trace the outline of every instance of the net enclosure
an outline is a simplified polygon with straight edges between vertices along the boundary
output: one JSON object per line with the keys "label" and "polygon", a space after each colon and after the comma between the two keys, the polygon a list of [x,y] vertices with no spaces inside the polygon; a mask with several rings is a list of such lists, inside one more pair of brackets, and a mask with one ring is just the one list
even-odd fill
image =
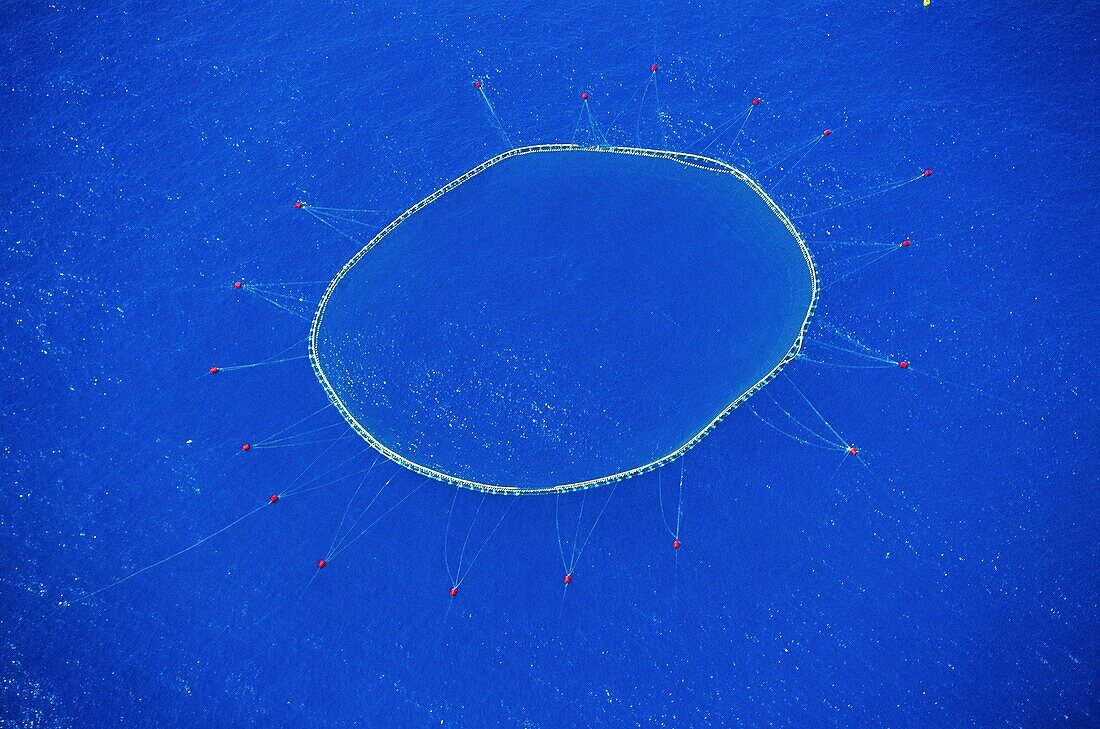
{"label": "net enclosure", "polygon": [[459,486],[500,493],[546,493],[588,488],[655,469],[682,455],[796,356],[817,300],[817,277],[810,251],[788,218],[750,177],[723,162],[691,154],[622,147],[584,147],[562,144],[517,148],[490,159],[425,198],[391,222],[345,264],[325,290],[312,323],[309,344],[313,370],[339,412],[372,447],[412,470]]}

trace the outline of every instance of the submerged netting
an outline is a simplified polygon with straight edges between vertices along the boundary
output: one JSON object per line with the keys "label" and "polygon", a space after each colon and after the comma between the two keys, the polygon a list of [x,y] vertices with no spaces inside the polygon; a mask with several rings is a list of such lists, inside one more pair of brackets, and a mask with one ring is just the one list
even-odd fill
{"label": "submerged netting", "polygon": [[310,350],[315,372],[338,409],[362,437],[384,454],[423,474],[479,490],[531,493],[585,488],[650,470],[682,454],[795,356],[817,299],[817,278],[810,255],[794,228],[764,192],[744,174],[720,162],[692,155],[650,150],[546,145],[512,150],[476,167],[401,215],[346,264],[327,289],[312,324]]}

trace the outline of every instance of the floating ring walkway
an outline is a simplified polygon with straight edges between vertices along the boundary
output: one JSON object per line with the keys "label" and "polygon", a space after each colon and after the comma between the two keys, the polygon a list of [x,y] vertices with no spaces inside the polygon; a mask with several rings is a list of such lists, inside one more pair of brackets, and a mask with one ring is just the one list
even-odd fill
{"label": "floating ring walkway", "polygon": [[[309,358],[315,374],[331,402],[358,434],[372,447],[389,459],[422,475],[464,488],[497,494],[528,495],[558,493],[586,489],[622,480],[654,470],[675,460],[697,444],[732,411],[777,376],[782,369],[797,356],[801,349],[806,329],[817,305],[819,292],[817,272],[810,252],[803,239],[787,216],[755,181],[740,170],[722,161],[689,153],[629,147],[610,146],[589,147],[571,144],[546,144],[515,148],[487,160],[429,195],[404,212],[383,229],[343,266],[325,290],[312,321],[309,339]],[[759,195],[797,241],[811,276],[811,300],[797,337],[787,353],[772,370],[730,403],[701,430],[675,450],[662,457],[640,466],[601,477],[578,482],[535,488],[523,488],[511,485],[482,483],[448,474],[409,460],[376,439],[355,417],[340,399],[319,362],[318,337],[327,304],[338,283],[367,253],[407,218],[485,170],[506,159],[527,154],[576,151],[621,154],[671,159],[686,165],[719,173],[734,175]]]}

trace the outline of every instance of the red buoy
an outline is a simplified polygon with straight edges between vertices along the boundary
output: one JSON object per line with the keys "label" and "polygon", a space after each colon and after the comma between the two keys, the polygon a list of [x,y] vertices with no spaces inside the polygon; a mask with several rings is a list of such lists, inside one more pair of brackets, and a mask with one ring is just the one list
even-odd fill
{"label": "red buoy", "polygon": [[909,363],[907,360],[903,360],[898,363],[899,368],[904,369],[908,369],[909,365]]}
{"label": "red buoy", "polygon": [[655,63],[651,65],[651,71],[653,72],[657,72],[658,68],[658,65]]}
{"label": "red buoy", "polygon": [[923,173],[923,177],[928,177],[932,175],[932,170],[930,169],[925,169]]}
{"label": "red buoy", "polygon": [[582,100],[587,100],[589,96],[587,92],[582,92],[582,95],[581,93]]}
{"label": "red buoy", "polygon": [[571,584],[572,578],[572,577],[571,573],[567,573],[563,579],[563,583],[567,585]]}
{"label": "red buoy", "polygon": [[246,452],[251,450],[251,446],[252,447],[250,443],[245,443],[241,445],[241,450]]}
{"label": "red buoy", "polygon": [[674,549],[678,549],[681,547],[681,543],[678,539],[674,539],[672,545]]}
{"label": "red buoy", "polygon": [[326,567],[327,563],[328,562],[324,559],[320,559],[317,564],[317,569],[322,569]]}
{"label": "red buoy", "polygon": [[847,451],[849,455],[853,456],[857,455],[858,451],[858,450],[855,446],[850,446]]}
{"label": "red buoy", "polygon": [[474,87],[478,89],[482,88],[482,82],[480,81],[475,81],[474,83]]}
{"label": "red buoy", "polygon": [[301,209],[304,207],[304,203],[301,201],[296,201],[294,204],[294,208],[297,209]]}
{"label": "red buoy", "polygon": [[211,368],[210,366],[209,373],[212,374],[216,374],[221,371],[219,370],[221,369],[216,366],[212,366]]}
{"label": "red buoy", "polygon": [[233,288],[236,289],[241,289],[243,285],[241,281],[237,281],[233,283]]}
{"label": "red buoy", "polygon": [[825,129],[822,134],[823,138],[831,135],[832,133],[831,129]]}
{"label": "red buoy", "polygon": [[452,587],[449,594],[452,598],[456,597],[458,593],[458,590],[457,585],[456,587]]}
{"label": "red buoy", "polygon": [[280,498],[278,494],[274,494],[270,496],[269,501],[270,504],[273,504],[279,501]]}
{"label": "red buoy", "polygon": [[760,98],[754,98],[751,102],[753,106],[755,106],[759,105],[760,101],[761,101]]}
{"label": "red buoy", "polygon": [[910,246],[912,242],[908,239],[904,239],[901,243],[901,247],[906,248]]}

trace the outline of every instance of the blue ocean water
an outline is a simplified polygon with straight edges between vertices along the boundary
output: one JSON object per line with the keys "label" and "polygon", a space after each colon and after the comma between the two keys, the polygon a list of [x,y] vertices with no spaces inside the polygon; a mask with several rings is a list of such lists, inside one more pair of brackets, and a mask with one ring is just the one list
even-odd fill
{"label": "blue ocean water", "polygon": [[[3,27],[3,324],[3,480],[0,484],[0,621],[5,726],[978,726],[1093,725],[1097,715],[1096,379],[1090,372],[1095,313],[1097,15],[1094,6],[968,5],[933,3],[733,5],[523,4],[226,5],[58,4],[9,7]],[[667,530],[678,467],[573,499],[520,499],[487,542],[505,504],[427,483],[317,573],[313,564],[328,553],[359,477],[307,491],[307,483],[355,473],[363,445],[353,441],[239,452],[322,407],[326,399],[304,360],[206,377],[210,365],[256,362],[305,339],[307,305],[278,308],[228,282],[328,280],[355,245],[291,206],[293,200],[395,212],[506,147],[470,82],[481,78],[513,143],[560,141],[574,131],[582,89],[602,122],[629,107],[618,143],[686,147],[758,96],[764,101],[739,138],[708,151],[753,170],[753,163],[831,127],[835,131],[776,188],[777,201],[796,216],[931,166],[933,178],[798,222],[805,238],[915,242],[862,271],[817,249],[827,287],[816,319],[885,355],[912,360],[912,371],[793,364],[773,396],[808,423],[801,391],[867,464],[788,439],[745,412],[727,420],[685,459],[681,550],[673,552]],[[60,607],[212,534],[282,490],[299,492],[176,558],[70,607]],[[415,489],[418,477],[378,464],[390,484],[375,512]],[[469,524],[474,523],[459,598],[446,597]],[[569,542],[586,531],[603,504],[607,507],[578,561]],[[660,64],[657,87],[639,99],[652,62]],[[573,561],[575,577],[563,599],[562,563]]]}
{"label": "blue ocean water", "polygon": [[530,489],[594,481],[648,466],[681,450],[789,357],[801,335],[813,301],[814,272],[797,239],[758,192],[728,170],[707,169],[670,158],[572,149],[528,153],[500,160],[412,214],[371,246],[333,286],[317,331],[317,358],[328,384],[359,426],[403,458],[447,475],[484,484]]}

